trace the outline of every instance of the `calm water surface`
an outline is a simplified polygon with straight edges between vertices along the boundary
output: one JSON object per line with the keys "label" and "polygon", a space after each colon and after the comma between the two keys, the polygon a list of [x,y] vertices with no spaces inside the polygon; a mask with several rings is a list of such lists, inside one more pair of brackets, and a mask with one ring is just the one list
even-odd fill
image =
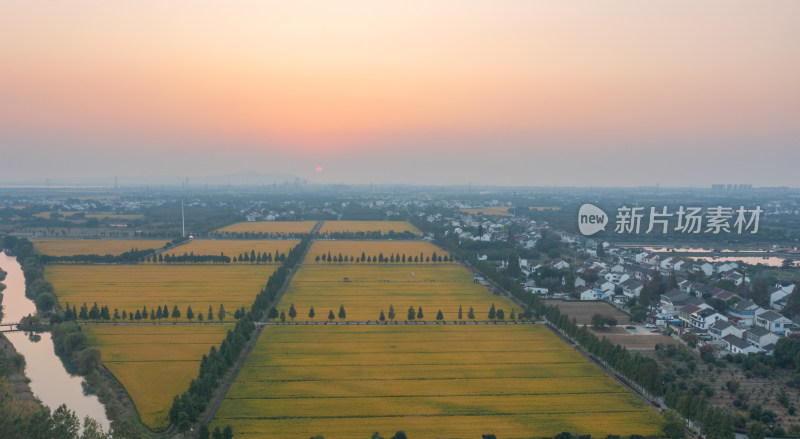
{"label": "calm water surface", "polygon": [[[60,359],[56,356],[50,333],[42,333],[40,342],[32,342],[25,332],[3,333],[11,342],[17,351],[25,357],[26,363],[25,375],[31,380],[30,386],[35,396],[44,404],[54,410],[61,404],[66,404],[81,420],[86,416],[97,420],[107,432],[111,426],[106,416],[104,407],[95,395],[84,395],[82,384],[84,380],[80,377],[70,375],[65,369]],[[17,322],[23,317],[35,312],[35,304],[24,295],[24,277],[20,266],[13,257],[0,252],[0,267],[9,274],[3,283],[8,287],[3,291],[3,308],[4,314],[2,322]]]}

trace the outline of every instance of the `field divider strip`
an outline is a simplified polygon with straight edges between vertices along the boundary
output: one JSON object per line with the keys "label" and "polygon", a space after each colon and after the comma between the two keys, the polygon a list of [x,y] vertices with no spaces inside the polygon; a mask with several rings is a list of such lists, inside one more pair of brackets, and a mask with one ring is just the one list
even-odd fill
{"label": "field divider strip", "polygon": [[[225,397],[242,367],[257,343],[263,331],[264,326],[256,322],[255,327],[255,332],[248,342],[246,348],[240,353],[239,357],[233,367],[228,371],[223,379],[222,384],[215,392],[205,411],[199,418],[208,425],[214,418]],[[296,265],[292,267],[283,284],[276,295],[272,303],[277,304],[280,300],[287,289],[306,256],[311,246],[311,241],[306,246],[304,251],[299,257]],[[319,222],[315,228],[322,226]],[[297,245],[302,245],[302,242]]]}
{"label": "field divider strip", "polygon": [[572,414],[577,415],[604,414],[635,413],[639,413],[644,410],[604,410],[582,411],[546,412],[505,412],[483,413],[440,414],[409,414],[387,415],[339,416],[289,416],[267,417],[222,417],[218,419],[243,420],[281,420],[320,419],[356,419],[379,418],[432,418],[441,417],[445,418],[456,417],[480,417],[503,416],[525,416],[558,415],[568,415]]}
{"label": "field divider strip", "polygon": [[407,395],[379,395],[347,396],[343,395],[339,396],[275,396],[253,397],[228,397],[228,399],[245,401],[246,400],[285,400],[308,399],[369,399],[392,398],[438,398],[461,397],[497,397],[520,396],[549,396],[572,395],[625,395],[630,393],[625,390],[620,391],[577,392],[570,392],[548,393],[544,392],[540,393],[478,393],[456,394],[416,395],[409,394]]}

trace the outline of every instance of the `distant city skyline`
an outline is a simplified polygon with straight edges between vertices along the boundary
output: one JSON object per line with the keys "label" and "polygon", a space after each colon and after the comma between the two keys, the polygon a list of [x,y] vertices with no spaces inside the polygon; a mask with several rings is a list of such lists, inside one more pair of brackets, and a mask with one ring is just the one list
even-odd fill
{"label": "distant city skyline", "polygon": [[33,0],[0,4],[0,184],[98,180],[131,177],[176,176],[194,178],[245,172],[287,173],[316,183],[533,186],[622,186],[709,187],[713,184],[799,187],[797,165],[800,161],[800,29],[800,3],[790,0],[763,3],[735,0],[642,2],[633,0],[555,2],[454,0],[370,2],[366,0],[275,2],[240,0],[222,3],[143,0],[129,6],[98,0],[67,2]]}

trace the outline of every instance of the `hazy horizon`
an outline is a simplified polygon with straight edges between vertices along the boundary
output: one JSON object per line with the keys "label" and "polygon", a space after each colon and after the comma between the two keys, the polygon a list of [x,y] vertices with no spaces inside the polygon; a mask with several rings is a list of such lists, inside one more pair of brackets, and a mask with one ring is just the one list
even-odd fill
{"label": "hazy horizon", "polygon": [[760,3],[741,1],[570,2],[486,1],[300,1],[287,4],[241,0],[223,3],[142,1],[129,5],[93,0],[70,2],[35,0],[0,4],[0,162],[0,184],[94,180],[113,182],[113,178],[172,176],[193,178],[247,172],[286,173],[318,183],[531,186],[707,187],[717,183],[798,187],[797,168],[800,158],[800,32],[800,3],[789,0]]}

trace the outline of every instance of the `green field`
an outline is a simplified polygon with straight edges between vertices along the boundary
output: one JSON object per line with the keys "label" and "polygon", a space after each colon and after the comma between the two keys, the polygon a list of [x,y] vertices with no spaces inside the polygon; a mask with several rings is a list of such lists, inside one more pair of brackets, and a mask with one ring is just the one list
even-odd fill
{"label": "green field", "polygon": [[661,421],[656,413],[540,325],[488,326],[346,326],[280,326],[266,327],[215,417],[214,425],[232,424],[237,438],[303,438],[322,433],[327,439],[367,437],[377,430],[387,437],[402,429],[413,439],[475,437],[491,432],[501,438],[544,437],[567,431],[602,437],[608,434],[658,435]]}
{"label": "green field", "polygon": [[91,346],[100,349],[103,363],[125,388],[136,406],[142,420],[149,428],[162,429],[169,425],[167,416],[173,397],[187,390],[192,379],[197,376],[202,355],[207,354],[211,346],[219,346],[231,325],[209,324],[205,325],[127,325],[123,326],[101,325],[82,326]]}
{"label": "green field", "polygon": [[113,316],[114,309],[131,313],[146,306],[149,311],[165,305],[171,310],[177,305],[185,322],[187,307],[191,305],[195,314],[202,312],[206,314],[210,305],[216,313],[221,303],[229,313],[242,306],[249,308],[257,295],[278,265],[53,265],[45,267],[45,278],[52,283],[61,304],[67,303],[78,308],[85,302],[90,308],[95,301],[100,307],[108,306]]}
{"label": "green field", "polygon": [[[409,307],[413,306],[415,310],[422,306],[425,321],[435,321],[438,310],[442,310],[445,321],[457,320],[458,308],[463,307],[462,320],[469,320],[467,314],[470,307],[475,309],[475,320],[483,321],[488,320],[488,312],[492,304],[504,310],[508,319],[512,309],[518,314],[520,310],[504,297],[492,295],[486,288],[473,282],[473,276],[463,266],[455,264],[401,265],[367,265],[351,264],[343,265],[334,264],[330,265],[301,265],[277,308],[288,313],[291,303],[296,307],[298,321],[325,321],[331,309],[337,314],[341,304],[345,307],[348,321],[376,321],[382,309],[388,318],[389,305],[393,305],[396,315],[395,320],[406,320]],[[313,305],[316,317],[308,318],[308,312]]]}

